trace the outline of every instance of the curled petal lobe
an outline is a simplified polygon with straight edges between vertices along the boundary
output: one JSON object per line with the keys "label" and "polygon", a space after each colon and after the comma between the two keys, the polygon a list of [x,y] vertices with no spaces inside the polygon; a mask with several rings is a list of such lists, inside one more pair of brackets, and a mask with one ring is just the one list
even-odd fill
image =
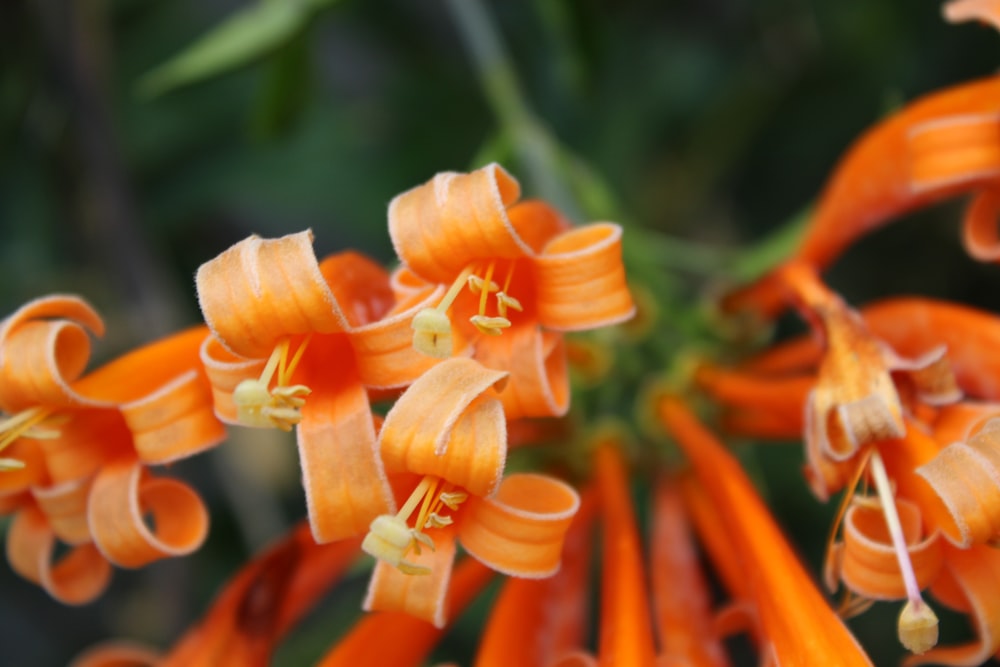
{"label": "curled petal lobe", "polygon": [[499,401],[481,395],[489,389],[504,383],[507,373],[487,369],[471,359],[453,358],[439,363],[416,380],[400,398],[386,416],[379,435],[379,448],[388,473],[410,472],[441,477],[475,495],[490,495],[499,483],[506,452],[506,427]]}
{"label": "curled petal lobe", "polygon": [[1000,534],[1000,420],[993,419],[965,442],[956,442],[947,446],[916,471],[932,488],[947,508],[958,531],[957,536],[949,532],[948,536],[957,544],[964,547],[994,541]]}
{"label": "curled petal lobe", "polygon": [[450,172],[438,173],[431,181],[397,196],[388,206],[389,230],[397,256],[420,277],[435,283],[449,283],[470,263],[478,260],[501,258],[511,259],[532,254],[532,249],[517,232],[506,211],[520,197],[520,187],[516,180],[497,164],[491,164],[469,174]]}
{"label": "curled petal lobe", "polygon": [[985,22],[1000,30],[1000,3],[996,0],[951,0],[943,6],[944,17],[950,22],[957,23],[973,20]]}
{"label": "curled petal lobe", "polygon": [[562,417],[569,409],[570,393],[565,342],[562,334],[544,331],[534,326],[519,326],[505,332],[503,336],[485,338],[476,345],[475,359],[487,367],[510,372],[509,380],[503,390],[498,393],[508,421],[526,417]]}
{"label": "curled petal lobe", "polygon": [[[185,555],[197,549],[206,538],[208,527],[208,514],[199,496],[184,483],[167,478],[157,478],[144,474],[142,464],[120,461],[104,467],[94,482],[89,501],[88,516],[94,542],[108,560],[122,567],[136,568],[166,557]],[[151,515],[154,529],[150,529],[145,520],[145,515]]]}
{"label": "curled petal lobe", "polygon": [[621,227],[612,223],[596,223],[564,232],[548,243],[534,262],[537,275],[537,304],[539,321],[548,328],[567,331],[585,330],[615,324],[631,318],[635,312],[635,306],[627,286],[624,265],[621,258]]}
{"label": "curled petal lobe", "polygon": [[228,350],[213,336],[206,339],[203,343],[200,353],[201,360],[211,387],[213,405],[216,416],[225,423],[238,424],[237,408],[233,399],[233,393],[243,380],[258,379],[266,364],[267,359],[246,359],[236,356]]}
{"label": "curled petal lobe", "polygon": [[458,536],[463,546],[471,555],[497,571],[512,576],[538,578],[550,576],[558,570],[566,532],[580,505],[579,496],[573,488],[563,482],[547,476],[531,474],[516,474],[505,477],[495,496],[490,498],[470,497],[462,514],[458,527]]}
{"label": "curled petal lobe", "polygon": [[66,544],[76,545],[90,541],[90,532],[87,517],[87,504],[92,478],[86,477],[47,487],[34,487],[31,491],[38,508],[45,516],[50,528],[55,536]]}
{"label": "curled petal lobe", "polygon": [[89,602],[101,594],[111,580],[111,566],[92,544],[83,544],[75,547],[54,564],[55,537],[45,518],[37,508],[29,506],[17,514],[9,529],[7,537],[7,557],[11,567],[23,577],[40,585],[54,598],[65,604],[78,605]]}
{"label": "curled petal lobe", "polygon": [[393,308],[395,300],[393,294],[389,275],[384,268],[372,260],[357,252],[345,251],[328,256],[319,263],[319,269],[336,303],[340,304],[342,313],[351,329],[373,323],[381,319]]}
{"label": "curled petal lobe", "polygon": [[[867,598],[884,600],[903,599],[907,596],[898,562],[881,507],[855,504],[848,511],[844,518],[844,540],[839,562],[840,576],[850,590]],[[921,539],[921,519],[919,509],[915,504],[899,498],[897,507],[907,545],[907,550],[920,589],[926,588],[940,573],[943,562],[943,550],[936,533]]]}
{"label": "curled petal lobe", "polygon": [[236,244],[199,268],[196,279],[199,302],[207,324],[225,347],[242,357],[255,358],[268,356],[279,340],[290,335],[310,333],[333,333],[349,329],[349,323],[320,269],[312,248],[312,233],[307,231],[275,239],[248,238]]}
{"label": "curled petal lobe", "polygon": [[394,504],[388,482],[377,453],[375,432],[371,417],[371,410],[365,390],[356,379],[356,372],[345,364],[340,366],[339,374],[327,371],[333,364],[320,364],[321,371],[311,371],[310,382],[315,390],[302,409],[302,421],[297,428],[297,441],[310,521],[317,542],[324,543],[364,533],[375,517],[393,510]]}
{"label": "curled petal lobe", "polygon": [[380,560],[375,566],[363,606],[366,611],[402,611],[432,624],[438,628],[443,628],[447,620],[446,598],[456,549],[454,531],[449,528],[441,528],[435,534],[434,549],[422,548],[419,553],[410,553],[406,558],[416,566],[429,568],[429,573],[420,575],[405,574],[397,568]]}

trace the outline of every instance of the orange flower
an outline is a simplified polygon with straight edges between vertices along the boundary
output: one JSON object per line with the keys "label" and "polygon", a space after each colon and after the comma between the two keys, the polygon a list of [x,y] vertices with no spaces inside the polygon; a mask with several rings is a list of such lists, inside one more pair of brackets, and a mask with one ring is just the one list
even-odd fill
{"label": "orange flower", "polygon": [[[933,93],[906,106],[865,133],[844,155],[826,185],[799,246],[788,262],[801,262],[821,271],[834,262],[845,249],[865,234],[903,214],[947,198],[970,192],[978,193],[968,209],[963,237],[969,253],[980,259],[994,261],[1000,258],[995,221],[1000,205],[1000,133],[996,120],[1000,117],[1000,78],[992,77]],[[730,310],[751,310],[772,318],[785,308],[780,280],[774,271],[756,283],[727,297],[724,306]],[[956,16],[973,4],[956,3],[948,10]]]}
{"label": "orange flower", "polygon": [[751,601],[759,618],[761,633],[775,662],[782,665],[871,665],[869,660],[845,626],[829,607],[804,570],[738,463],[677,399],[667,398],[660,403],[660,416],[664,424],[690,459],[699,482],[724,527],[731,545],[730,552],[739,563],[743,582],[738,586]]}
{"label": "orange flower", "polygon": [[[197,494],[181,481],[149,476],[144,464],[165,464],[198,452],[223,440],[225,430],[212,414],[209,388],[198,361],[198,349],[208,330],[195,328],[142,348],[84,376],[89,354],[88,331],[103,334],[103,322],[90,306],[77,297],[58,295],[33,300],[0,323],[0,407],[9,416],[0,426],[0,450],[12,457],[4,460],[9,471],[0,473],[0,489],[6,511],[17,511],[8,533],[7,555],[13,569],[65,603],[78,604],[91,600],[101,592],[110,578],[109,562],[126,567],[139,567],[160,558],[188,554],[199,546],[207,533],[208,516]],[[56,539],[72,548],[57,564],[53,562]],[[151,514],[155,529],[144,520]]]}
{"label": "orange flower", "polygon": [[436,307],[421,312],[414,321],[414,346],[429,354],[446,358],[454,351],[453,337],[475,341],[475,357],[488,366],[510,372],[511,382],[501,397],[508,417],[563,415],[568,408],[569,397],[564,346],[559,332],[588,330],[630,319],[635,309],[627,287],[621,257],[621,227],[611,223],[597,223],[572,229],[555,210],[540,201],[517,202],[521,190],[517,181],[495,163],[469,174],[440,173],[430,182],[397,196],[389,206],[389,229],[396,252],[404,265],[394,284],[410,293],[426,285],[452,285]]}
{"label": "orange flower", "polygon": [[542,475],[518,474],[501,479],[506,452],[505,420],[500,402],[485,393],[505,379],[505,373],[484,368],[472,359],[451,358],[430,369],[407,389],[386,416],[378,437],[381,456],[388,474],[409,473],[422,476],[400,511],[375,518],[362,548],[378,559],[365,604],[365,609],[405,611],[443,628],[445,621],[445,601],[457,538],[471,555],[493,569],[508,575],[536,578],[550,576],[558,569],[564,535],[580,501],[575,491],[564,483]]}
{"label": "orange flower", "polygon": [[391,389],[406,386],[434,362],[410,347],[410,321],[422,304],[399,304],[395,310],[387,275],[378,265],[355,253],[340,253],[318,263],[312,250],[312,234],[307,231],[268,241],[251,236],[199,268],[196,280],[202,312],[215,337],[207,341],[201,354],[213,388],[217,415],[226,422],[288,430],[295,426],[311,527],[318,542],[327,542],[363,533],[373,518],[389,510],[393,499],[378,457],[367,389]]}

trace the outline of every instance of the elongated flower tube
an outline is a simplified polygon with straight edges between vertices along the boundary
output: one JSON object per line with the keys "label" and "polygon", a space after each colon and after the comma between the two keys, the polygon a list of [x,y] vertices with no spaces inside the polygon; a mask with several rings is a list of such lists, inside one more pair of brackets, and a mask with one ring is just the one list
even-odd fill
{"label": "elongated flower tube", "polygon": [[453,337],[474,341],[474,356],[487,366],[509,372],[512,380],[501,396],[508,417],[563,415],[569,407],[565,352],[560,332],[586,330],[626,321],[636,310],[627,287],[621,256],[621,227],[612,223],[596,223],[572,229],[554,209],[539,201],[517,202],[521,189],[516,180],[495,163],[468,174],[440,173],[430,182],[397,196],[389,206],[389,229],[397,254],[404,265],[395,284],[411,293],[422,285],[451,285],[446,295],[435,307],[422,312],[414,322],[414,344],[428,354],[443,357],[453,354]]}
{"label": "elongated flower tube", "polygon": [[441,627],[446,623],[445,601],[457,539],[473,557],[504,574],[533,578],[552,576],[558,569],[563,540],[568,527],[579,506],[579,496],[569,485],[548,476],[521,473],[502,478],[506,449],[505,420],[500,402],[486,392],[506,378],[504,373],[484,368],[471,359],[451,358],[433,367],[412,384],[387,414],[379,434],[379,451],[389,474],[410,473],[420,478],[399,511],[374,518],[362,548],[378,559],[365,603],[365,609],[405,611]]}
{"label": "elongated flower tube", "polygon": [[[866,234],[905,213],[962,193],[982,191],[969,208],[964,237],[971,255],[985,259],[997,258],[995,218],[987,215],[997,209],[997,197],[993,190],[1000,182],[1000,138],[995,127],[1000,114],[1000,78],[990,77],[932,93],[916,100],[866,132],[851,146],[829,178],[798,248],[789,259],[822,270],[834,262],[847,247]],[[767,317],[774,317],[786,307],[777,273],[771,273],[751,286],[729,296],[725,307],[735,310],[753,310]]]}
{"label": "elongated flower tube", "polygon": [[828,606],[804,570],[738,463],[696,419],[678,399],[666,398],[660,404],[659,414],[664,424],[690,459],[696,474],[727,530],[733,549],[742,563],[747,593],[759,615],[762,635],[766,638],[772,655],[778,664],[810,666],[833,664],[843,667],[872,664],[843,623]]}
{"label": "elongated flower tube", "polygon": [[[111,563],[136,568],[158,559],[190,553],[200,545],[207,532],[208,516],[197,494],[182,482],[150,475],[144,465],[168,463],[192,455],[223,440],[224,428],[212,413],[210,391],[196,354],[208,331],[198,327],[138,349],[84,376],[90,348],[87,332],[103,333],[103,322],[87,303],[77,297],[57,295],[31,301],[0,323],[0,405],[9,416],[1,426],[0,449],[8,449],[20,466],[9,479],[0,472],[0,494],[12,500],[8,510],[17,512],[7,537],[7,556],[14,570],[65,603],[77,604],[92,600],[108,584]],[[59,562],[53,562],[57,540],[71,547]],[[153,518],[153,526],[146,524],[145,515]]]}
{"label": "elongated flower tube", "polygon": [[375,436],[367,390],[399,388],[409,384],[434,362],[410,347],[410,323],[422,303],[395,311],[387,274],[376,264],[356,253],[340,253],[318,263],[312,249],[312,234],[308,231],[271,240],[249,237],[200,267],[196,280],[202,312],[214,335],[202,349],[202,358],[212,383],[217,414],[225,421],[250,426],[290,430],[295,427],[310,522],[317,541],[326,542],[362,534],[373,518],[391,509],[391,492],[376,453]]}

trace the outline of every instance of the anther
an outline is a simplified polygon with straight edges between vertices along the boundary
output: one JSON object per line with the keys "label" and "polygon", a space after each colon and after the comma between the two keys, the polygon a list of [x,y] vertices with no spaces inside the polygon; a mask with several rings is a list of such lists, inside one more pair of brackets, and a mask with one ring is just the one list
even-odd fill
{"label": "anther", "polygon": [[502,330],[511,326],[511,322],[506,317],[490,317],[483,315],[478,315],[470,317],[470,322],[482,333],[493,336],[497,336],[502,335]]}
{"label": "anther", "polygon": [[[285,339],[276,346],[259,378],[242,381],[233,392],[233,401],[237,409],[237,418],[240,423],[248,426],[265,428],[274,426],[286,432],[301,421],[301,409],[305,402],[305,398],[311,391],[308,386],[288,384],[311,338],[307,337],[296,351],[291,360],[288,359],[289,340]],[[277,375],[276,387],[270,388],[271,381]]]}
{"label": "anther", "polygon": [[461,272],[437,306],[430,308],[426,308],[417,313],[411,323],[411,327],[414,331],[412,343],[413,347],[420,352],[436,358],[449,358],[453,352],[453,343],[451,329],[451,320],[446,313],[465,285],[473,277],[471,264]]}

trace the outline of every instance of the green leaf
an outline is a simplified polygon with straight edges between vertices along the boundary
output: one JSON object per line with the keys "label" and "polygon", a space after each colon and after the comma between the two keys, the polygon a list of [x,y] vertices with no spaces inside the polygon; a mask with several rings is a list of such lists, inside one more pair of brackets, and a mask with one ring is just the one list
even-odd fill
{"label": "green leaf", "polygon": [[168,61],[145,75],[137,86],[141,96],[154,97],[173,89],[219,75],[245,65],[266,55],[288,41],[304,26],[310,15],[310,7],[304,3],[285,1],[281,2],[263,2],[236,12],[215,28]]}

